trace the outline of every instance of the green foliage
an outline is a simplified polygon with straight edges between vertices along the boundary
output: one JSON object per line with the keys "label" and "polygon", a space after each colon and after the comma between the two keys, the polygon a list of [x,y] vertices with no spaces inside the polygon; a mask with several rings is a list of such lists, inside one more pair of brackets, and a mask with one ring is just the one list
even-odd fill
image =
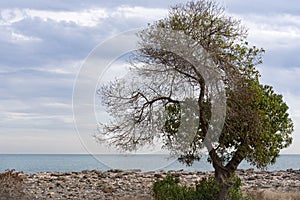
{"label": "green foliage", "polygon": [[166,118],[164,126],[165,131],[168,135],[166,136],[170,137],[178,132],[178,128],[180,127],[181,113],[181,107],[179,103],[172,103],[174,104],[170,104],[165,107],[166,114]]}
{"label": "green foliage", "polygon": [[281,149],[288,147],[292,142],[291,134],[293,131],[293,123],[289,116],[288,111],[288,107],[283,100],[283,96],[275,93],[272,87],[267,85],[258,85],[258,93],[257,97],[256,106],[257,111],[260,115],[260,133],[254,141],[253,147],[255,147],[253,154],[249,154],[246,159],[251,163],[255,165],[259,168],[263,168],[270,164],[275,164],[276,159],[279,155]]}
{"label": "green foliage", "polygon": [[228,195],[230,199],[231,200],[238,200],[242,199],[243,195],[241,188],[242,184],[242,182],[240,178],[238,176],[234,175],[229,178],[229,182],[233,183],[231,184],[233,185],[229,188]]}
{"label": "green foliage", "polygon": [[153,191],[155,200],[182,200],[187,199],[187,197],[192,191],[192,189],[185,186],[180,186],[179,183],[179,179],[177,178],[173,178],[172,176],[168,175],[163,180],[159,180],[154,183],[153,187]]}
{"label": "green foliage", "polygon": [[[197,182],[196,187],[191,187],[183,186],[179,185],[179,179],[175,178],[168,174],[164,179],[156,181],[153,186],[153,191],[155,200],[215,200],[219,198],[219,194],[221,190],[221,186],[217,183],[216,179],[212,177],[204,178],[198,183]],[[233,185],[229,189],[228,196],[230,200],[241,200],[243,197],[241,189],[242,184],[241,179],[236,176],[233,176],[227,181]]]}
{"label": "green foliage", "polygon": [[213,177],[208,177],[210,178],[203,178],[196,186],[196,190],[194,193],[194,194],[191,199],[208,200],[212,200],[217,199],[220,191],[220,186]]}

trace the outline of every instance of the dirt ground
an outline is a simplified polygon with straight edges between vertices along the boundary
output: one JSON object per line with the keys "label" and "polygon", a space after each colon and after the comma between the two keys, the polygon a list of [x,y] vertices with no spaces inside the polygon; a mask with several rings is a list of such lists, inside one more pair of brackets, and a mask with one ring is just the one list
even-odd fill
{"label": "dirt ground", "polygon": [[[267,190],[253,190],[248,192],[251,194],[253,200],[300,200],[300,192],[290,191],[292,192],[285,192],[279,191],[279,192]],[[300,190],[300,187],[299,189]]]}

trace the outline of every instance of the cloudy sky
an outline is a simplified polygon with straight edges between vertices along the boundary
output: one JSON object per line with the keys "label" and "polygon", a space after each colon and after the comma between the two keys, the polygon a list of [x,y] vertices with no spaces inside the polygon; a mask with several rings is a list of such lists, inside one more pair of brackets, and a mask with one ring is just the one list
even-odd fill
{"label": "cloudy sky", "polygon": [[[0,1],[0,121],[0,153],[86,153],[93,144],[87,144],[77,133],[73,119],[72,102],[73,86],[81,67],[90,53],[96,46],[125,31],[145,27],[147,24],[166,16],[169,6],[181,2],[187,2],[182,0],[164,1],[153,0],[145,1],[115,1],[43,0],[24,0],[20,1]],[[259,68],[262,75],[261,79],[263,83],[273,85],[276,91],[282,94],[290,108],[289,112],[295,124],[294,141],[290,147],[282,151],[282,153],[300,153],[300,80],[300,19],[300,2],[293,0],[262,1],[256,0],[219,0],[226,8],[227,13],[242,20],[243,24],[249,28],[249,41],[254,45],[265,48],[266,52],[263,64]],[[113,48],[107,50],[113,52]]]}

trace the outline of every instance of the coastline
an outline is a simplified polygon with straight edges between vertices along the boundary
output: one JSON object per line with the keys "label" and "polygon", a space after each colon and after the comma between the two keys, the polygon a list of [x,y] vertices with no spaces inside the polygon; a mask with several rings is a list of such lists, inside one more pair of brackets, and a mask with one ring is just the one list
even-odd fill
{"label": "coastline", "polygon": [[[135,154],[130,156],[126,155],[105,154],[91,155],[87,154],[83,155],[75,154],[40,154],[0,154],[0,160],[2,160],[0,171],[3,172],[7,169],[14,169],[17,171],[23,171],[30,174],[44,171],[57,172],[67,172],[87,170],[99,170],[106,171],[112,168],[130,169],[137,168],[143,171],[148,171],[152,170],[156,171],[163,170],[180,170],[182,169],[186,171],[209,171],[214,170],[211,164],[206,161],[208,157],[204,156],[200,161],[196,161],[192,166],[188,167],[185,165],[176,161],[168,165],[162,164],[169,155],[165,154],[159,155],[147,155]],[[268,171],[281,170],[285,170],[289,168],[299,169],[300,163],[300,154],[293,155],[282,155],[278,158],[276,164],[268,166]],[[239,169],[247,169],[254,167],[244,161],[239,165]],[[160,164],[159,168],[153,166],[152,163]],[[257,172],[259,169],[254,168]],[[93,157],[97,155],[97,158]]]}
{"label": "coastline", "polygon": [[[212,176],[214,172],[203,172],[175,171],[143,172],[139,170],[111,170],[107,171],[87,170],[79,172],[44,172],[32,174],[21,173],[20,176],[24,178],[26,187],[25,192],[32,197],[38,199],[118,199],[122,200],[129,199],[133,200],[137,199],[144,200],[152,199],[151,190],[153,182],[159,178],[165,177],[168,173],[179,178],[181,184],[192,186],[199,180],[207,176]],[[248,170],[237,170],[236,174],[242,179],[243,185],[242,187],[243,191],[254,195],[255,199],[286,199],[300,199],[300,170],[289,169],[284,171],[255,171],[251,169]],[[270,196],[270,198],[262,196],[264,195]]]}

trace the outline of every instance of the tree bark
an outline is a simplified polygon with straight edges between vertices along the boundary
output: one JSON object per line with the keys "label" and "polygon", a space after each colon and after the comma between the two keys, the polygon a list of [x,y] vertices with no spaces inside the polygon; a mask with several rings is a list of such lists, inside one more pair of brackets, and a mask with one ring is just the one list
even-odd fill
{"label": "tree bark", "polygon": [[221,187],[221,190],[219,196],[219,200],[226,200],[228,196],[228,191],[230,187],[230,186],[227,185],[227,181],[230,176],[230,174],[226,168],[223,165],[221,160],[213,148],[209,153],[210,157],[212,160],[212,164],[215,170],[215,178],[217,182]]}
{"label": "tree bark", "polygon": [[221,188],[219,195],[219,200],[227,200],[228,198],[228,193],[229,189],[231,186],[228,180],[231,175],[231,173],[223,166],[215,165],[213,164],[215,171],[215,177],[218,184],[219,184]]}

